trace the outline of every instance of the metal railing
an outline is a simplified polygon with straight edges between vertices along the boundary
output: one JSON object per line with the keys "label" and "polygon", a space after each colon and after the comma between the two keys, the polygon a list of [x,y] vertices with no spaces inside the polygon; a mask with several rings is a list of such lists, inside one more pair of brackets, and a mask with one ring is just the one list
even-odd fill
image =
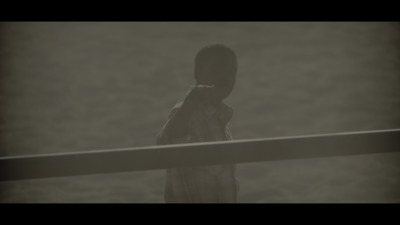
{"label": "metal railing", "polygon": [[382,130],[313,135],[287,137],[241,140],[188,144],[170,145],[103,150],[54,154],[32,155],[25,156],[5,157],[0,158],[0,182],[15,180],[84,175],[132,171],[149,170],[193,166],[210,165],[230,163],[246,163],[266,161],[301,159],[320,157],[345,156],[352,155],[381,153],[400,152],[400,128],[390,130]]}

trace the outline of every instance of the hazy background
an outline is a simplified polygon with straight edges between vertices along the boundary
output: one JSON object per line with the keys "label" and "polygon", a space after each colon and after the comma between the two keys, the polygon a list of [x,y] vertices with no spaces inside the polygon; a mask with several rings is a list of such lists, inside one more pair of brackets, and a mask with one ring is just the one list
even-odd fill
{"label": "hazy background", "polygon": [[[238,56],[239,68],[236,87],[226,103],[235,109],[231,127],[234,139],[241,139],[382,129],[400,128],[400,23],[379,22],[2,22],[0,28],[0,156],[68,152],[154,145],[156,135],[166,120],[170,109],[187,91],[194,82],[193,74],[194,58],[198,50],[207,44],[222,43],[232,47]],[[383,154],[242,164],[238,165],[238,175],[240,182],[239,202],[400,202],[400,154]],[[0,202],[163,202],[164,170],[31,180],[0,183]]]}

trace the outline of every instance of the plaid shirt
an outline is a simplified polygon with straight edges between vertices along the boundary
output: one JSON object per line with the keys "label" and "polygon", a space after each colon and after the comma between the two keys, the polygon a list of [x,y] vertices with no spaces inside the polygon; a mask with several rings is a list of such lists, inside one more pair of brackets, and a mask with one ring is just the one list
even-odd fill
{"label": "plaid shirt", "polygon": [[[233,163],[226,165],[204,166],[167,169],[166,175],[165,202],[200,203],[221,203],[236,202],[238,183],[235,174],[236,167]],[[229,126],[229,122],[234,111],[223,103],[216,106],[209,104],[197,104],[190,112],[189,119],[181,126],[186,126],[185,131],[179,137],[171,138],[173,131],[167,129],[172,119],[179,114],[183,102],[179,102],[172,110],[167,122],[160,133],[157,137],[157,144],[160,145],[216,141],[231,140],[232,138]]]}

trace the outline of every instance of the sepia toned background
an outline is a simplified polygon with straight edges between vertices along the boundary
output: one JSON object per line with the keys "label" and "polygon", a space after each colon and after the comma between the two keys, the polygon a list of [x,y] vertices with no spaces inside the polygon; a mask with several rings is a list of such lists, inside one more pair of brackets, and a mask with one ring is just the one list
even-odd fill
{"label": "sepia toned background", "polygon": [[[11,156],[82,151],[155,145],[155,135],[160,131],[173,105],[182,98],[194,81],[193,74],[194,58],[198,50],[208,44],[223,43],[234,49],[238,57],[239,69],[235,89],[226,101],[235,111],[230,125],[234,139],[243,139],[400,128],[400,24],[392,22],[1,22],[0,27],[0,157]],[[239,202],[400,202],[400,154],[394,153],[242,164],[238,164],[238,177],[240,181]],[[164,170],[149,171],[18,181],[0,183],[0,203],[68,202],[106,202],[163,203]]]}

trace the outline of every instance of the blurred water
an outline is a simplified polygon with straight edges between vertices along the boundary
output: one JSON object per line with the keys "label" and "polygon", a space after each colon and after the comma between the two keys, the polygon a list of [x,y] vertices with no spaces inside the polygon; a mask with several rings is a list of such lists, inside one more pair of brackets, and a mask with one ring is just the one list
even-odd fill
{"label": "blurred water", "polygon": [[[202,46],[212,43],[225,43],[236,51],[239,61],[238,84],[227,102],[235,111],[231,124],[234,139],[240,139],[293,135],[396,128],[400,127],[400,98],[399,94],[400,74],[400,32],[398,23],[380,22],[160,22],[61,22],[0,22],[0,113],[0,156],[49,153],[154,145],[154,137],[165,121],[171,108],[178,99],[182,97],[193,82],[193,57]],[[245,202],[400,202],[398,154],[375,155],[239,165],[241,188],[239,200]],[[0,183],[0,202],[162,202],[164,171],[149,171],[117,174]]]}

